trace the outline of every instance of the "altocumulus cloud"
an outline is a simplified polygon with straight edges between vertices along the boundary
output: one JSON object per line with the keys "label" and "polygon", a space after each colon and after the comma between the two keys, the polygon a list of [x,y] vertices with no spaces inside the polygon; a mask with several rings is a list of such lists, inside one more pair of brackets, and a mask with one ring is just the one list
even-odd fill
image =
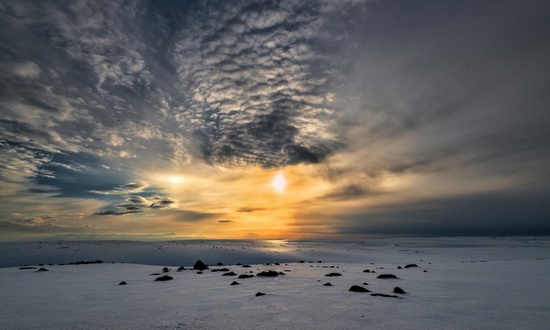
{"label": "altocumulus cloud", "polygon": [[312,45],[323,22],[318,13],[322,5],[306,2],[281,1],[259,4],[247,2],[218,3],[210,8],[204,8],[191,18],[178,34],[178,41],[172,46],[172,52],[178,71],[179,86],[186,97],[185,104],[173,116],[181,127],[192,132],[204,157],[214,163],[257,164],[268,167],[280,166],[304,162],[320,162],[338,145],[335,137],[328,128],[334,111],[328,106],[327,72],[315,68],[327,63],[313,51]]}

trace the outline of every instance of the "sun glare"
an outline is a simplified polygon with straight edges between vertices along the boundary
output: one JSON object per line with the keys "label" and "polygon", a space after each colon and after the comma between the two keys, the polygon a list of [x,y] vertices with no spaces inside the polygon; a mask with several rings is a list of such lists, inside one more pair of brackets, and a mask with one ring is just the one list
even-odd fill
{"label": "sun glare", "polygon": [[173,184],[179,184],[183,182],[184,180],[181,176],[173,175],[166,177],[166,181]]}
{"label": "sun glare", "polygon": [[282,193],[284,190],[287,184],[286,180],[283,173],[282,172],[278,172],[272,182],[272,186],[278,193]]}

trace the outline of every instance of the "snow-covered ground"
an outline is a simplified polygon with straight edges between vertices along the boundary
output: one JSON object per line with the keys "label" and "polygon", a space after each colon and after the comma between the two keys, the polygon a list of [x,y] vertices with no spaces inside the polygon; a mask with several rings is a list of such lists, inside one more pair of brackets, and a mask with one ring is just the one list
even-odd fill
{"label": "snow-covered ground", "polygon": [[[522,238],[419,238],[347,240],[208,241],[148,242],[117,241],[0,243],[0,327],[4,329],[95,329],[100,328],[123,329],[549,329],[550,320],[550,237]],[[206,269],[201,275],[195,270],[176,271],[179,266],[191,267],[198,258],[210,265],[222,262],[226,266],[210,266],[215,269],[226,267],[238,275],[252,272],[255,277],[243,279]],[[273,277],[258,277],[258,272],[272,270],[286,274]],[[98,260],[104,260],[101,264],[66,265],[70,262]],[[371,291],[366,293],[349,292],[351,285],[359,285]],[[399,279],[378,279],[379,274],[395,274]],[[153,281],[164,274],[173,277],[169,282]],[[394,287],[401,287],[407,294],[393,294]],[[371,293],[395,295],[399,298],[376,296]],[[18,269],[24,265],[31,265],[37,269]],[[38,263],[50,271],[40,272]],[[330,273],[339,273],[343,276],[326,277]],[[235,263],[251,264],[249,269]],[[165,265],[170,269],[168,273],[161,272]],[[414,263],[420,267],[403,268]],[[235,280],[241,285],[229,285]],[[118,285],[123,280],[128,285]],[[265,296],[255,296],[260,291]],[[333,286],[324,286],[329,281]]]}

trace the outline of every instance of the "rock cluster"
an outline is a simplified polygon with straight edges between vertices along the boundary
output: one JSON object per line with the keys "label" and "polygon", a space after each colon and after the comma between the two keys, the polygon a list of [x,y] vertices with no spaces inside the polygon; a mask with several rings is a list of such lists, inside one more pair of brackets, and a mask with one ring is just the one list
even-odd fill
{"label": "rock cluster", "polygon": [[263,271],[257,274],[257,276],[268,277],[273,277],[281,275],[279,274],[281,273],[271,270],[267,270],[269,271]]}

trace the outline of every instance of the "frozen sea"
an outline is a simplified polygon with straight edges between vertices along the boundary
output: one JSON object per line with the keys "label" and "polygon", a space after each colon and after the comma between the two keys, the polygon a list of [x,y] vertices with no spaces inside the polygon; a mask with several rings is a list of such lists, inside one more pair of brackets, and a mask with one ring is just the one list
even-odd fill
{"label": "frozen sea", "polygon": [[[350,240],[189,241],[149,242],[123,241],[57,241],[0,243],[0,329],[550,329],[550,237],[478,238],[462,237],[457,238],[405,238]],[[201,274],[191,268],[198,259],[211,266]],[[261,277],[257,274],[268,269],[285,274],[272,277]],[[362,286],[371,292],[349,292],[351,285]],[[75,262],[96,260],[103,263],[68,265]],[[171,276],[173,280],[161,282],[154,280],[163,275]],[[397,279],[380,279],[380,274],[393,274]],[[403,288],[405,294],[392,293],[395,287]],[[241,274],[255,275],[251,278],[237,279]],[[326,277],[331,273],[337,273],[342,276]],[[222,276],[233,271],[235,276]],[[419,266],[406,268],[410,263]],[[391,297],[371,295],[378,293]],[[266,295],[255,296],[259,291]],[[229,271],[213,271],[222,268]],[[231,285],[236,280],[240,285]]]}

